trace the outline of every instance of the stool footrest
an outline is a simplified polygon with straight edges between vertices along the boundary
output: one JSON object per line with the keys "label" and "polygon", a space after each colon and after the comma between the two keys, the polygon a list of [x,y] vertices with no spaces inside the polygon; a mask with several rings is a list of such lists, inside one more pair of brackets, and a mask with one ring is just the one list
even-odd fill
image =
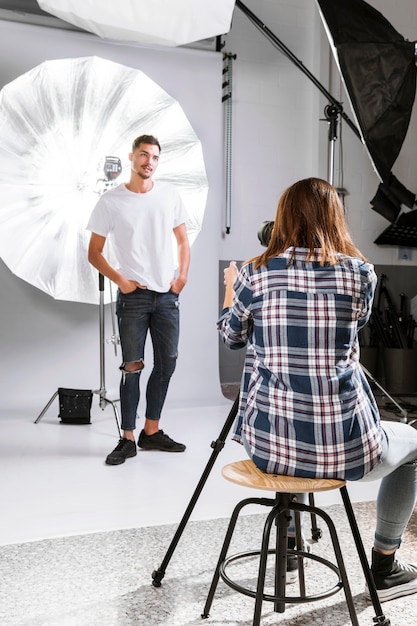
{"label": "stool footrest", "polygon": [[[321,600],[329,597],[337,593],[343,588],[343,584],[338,567],[332,562],[317,555],[301,551],[288,549],[288,554],[301,557],[315,561],[328,568],[336,574],[338,581],[333,587],[312,595],[290,596],[279,596],[262,593],[262,600],[272,602],[284,602],[290,604],[306,603]],[[231,578],[226,572],[228,566],[239,561],[261,555],[261,550],[254,550],[232,555],[226,558],[222,563],[219,570],[220,576],[225,583],[236,591],[253,598],[257,597],[257,591],[241,585]],[[268,549],[268,556],[272,555],[276,555],[276,550]]]}

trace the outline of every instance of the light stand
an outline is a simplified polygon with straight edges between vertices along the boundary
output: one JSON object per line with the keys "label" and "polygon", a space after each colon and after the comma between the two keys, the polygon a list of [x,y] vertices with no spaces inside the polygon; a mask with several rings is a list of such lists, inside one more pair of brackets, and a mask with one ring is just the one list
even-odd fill
{"label": "light stand", "polygon": [[[107,398],[107,393],[105,383],[105,320],[104,297],[104,276],[99,272],[99,331],[100,353],[100,388],[91,392],[99,396],[99,406],[103,411],[109,403],[112,406],[115,418],[119,436],[121,438],[120,418],[116,404],[119,400],[111,400]],[[98,192],[100,195],[115,185],[115,181],[122,171],[121,161],[118,157],[106,156],[103,169],[106,178],[96,181],[102,185]],[[58,389],[52,396],[34,422],[35,424],[39,422],[52,404],[59,393]],[[116,347],[118,340],[114,332],[114,322],[113,325],[113,334],[110,341],[114,344],[116,353]]]}
{"label": "light stand", "polygon": [[[104,295],[104,279],[103,275],[99,273],[99,329],[100,351],[100,387],[98,390],[94,390],[93,393],[99,395],[99,406],[103,411],[109,403],[113,408],[114,414],[119,435],[121,439],[120,420],[116,404],[120,400],[109,400],[107,397],[107,393],[105,383],[105,336],[104,338],[105,324]],[[36,419],[34,423],[38,423],[43,417],[58,395],[59,391],[57,390],[50,399]],[[111,342],[116,342],[115,336],[113,335]]]}
{"label": "light stand", "polygon": [[[324,108],[325,119],[328,123],[329,127],[328,132],[328,182],[333,185],[334,179],[335,143],[337,139],[337,131],[340,115],[360,140],[361,137],[360,132],[344,112],[342,106],[309,71],[298,58],[296,58],[288,48],[268,29],[264,23],[243,4],[240,0],[236,0],[236,5],[272,44],[287,56],[314,84],[329,101],[329,104]],[[378,387],[394,404],[400,410],[401,416],[400,421],[407,422],[408,415],[406,410],[401,407],[375,379],[366,368],[362,366],[363,371],[370,380],[375,383]],[[264,222],[258,234],[258,237],[263,245],[265,245],[265,238],[269,239],[272,229],[273,222]],[[265,229],[269,225],[269,229]]]}
{"label": "light stand", "polygon": [[[105,324],[104,295],[104,276],[99,272],[99,322],[100,344],[100,388],[94,391],[94,393],[99,395],[99,406],[103,411],[109,403],[113,408],[113,409],[120,439],[122,436],[120,426],[120,420],[116,404],[120,400],[109,400],[106,395],[107,393],[105,385],[105,353],[104,348],[105,340],[104,336]],[[112,341],[117,341],[113,334]]]}
{"label": "light stand", "polygon": [[[115,403],[120,401],[118,400],[108,400],[107,395],[105,377],[104,330],[104,276],[99,273],[99,321],[100,343],[100,388],[91,392],[100,396],[99,403],[100,408],[104,410],[108,404],[112,405],[119,435],[121,438],[120,421],[119,414]],[[45,414],[59,393],[59,390],[55,392],[39,414],[34,423],[37,424]],[[115,341],[113,337],[111,341]]]}
{"label": "light stand", "polygon": [[[99,321],[100,343],[100,389],[93,392],[99,395],[99,406],[103,411],[109,403],[113,408],[115,418],[118,430],[119,438],[122,437],[120,426],[120,420],[116,404],[120,399],[112,401],[107,398],[107,393],[105,385],[105,353],[104,349],[105,339],[105,320],[104,297],[104,276],[99,272]],[[101,179],[98,181],[104,183],[104,187],[99,191],[100,195],[115,185],[116,178],[122,173],[122,165],[119,157],[106,156],[103,171],[105,175],[105,179]],[[112,313],[113,333],[111,340],[115,347],[115,353],[117,353],[118,336],[117,338],[114,331],[114,318]]]}
{"label": "light stand", "polygon": [[[328,182],[333,185],[334,177],[335,143],[337,136],[338,117],[341,112],[340,108],[333,104],[326,106],[324,111],[326,120],[329,124],[328,137]],[[397,403],[392,397],[365,367],[361,364],[362,369],[366,375],[399,410],[401,415],[400,421],[406,423],[408,422],[408,412]]]}
{"label": "light stand", "polygon": [[337,106],[333,104],[328,104],[324,110],[325,118],[329,125],[328,134],[328,178],[328,182],[333,185],[334,177],[335,147],[335,143],[337,139],[337,133],[339,110]]}

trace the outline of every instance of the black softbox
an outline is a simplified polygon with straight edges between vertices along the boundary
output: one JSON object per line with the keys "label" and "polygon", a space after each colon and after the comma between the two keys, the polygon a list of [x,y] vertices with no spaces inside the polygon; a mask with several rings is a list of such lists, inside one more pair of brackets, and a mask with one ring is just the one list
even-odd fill
{"label": "black softbox", "polygon": [[415,44],[404,39],[384,17],[381,13],[362,0],[317,0],[322,18],[363,139],[375,168],[381,180],[385,182],[389,178],[393,164],[398,156],[407,132],[414,103],[416,87],[416,69]]}

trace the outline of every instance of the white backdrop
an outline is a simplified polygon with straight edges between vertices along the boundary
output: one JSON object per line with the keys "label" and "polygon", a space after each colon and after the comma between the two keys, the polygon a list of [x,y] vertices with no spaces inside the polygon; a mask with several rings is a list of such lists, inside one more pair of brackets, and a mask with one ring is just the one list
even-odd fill
{"label": "white backdrop", "polygon": [[[202,144],[209,185],[208,199],[202,231],[193,246],[189,282],[181,297],[181,323],[180,356],[169,394],[170,406],[191,406],[223,402],[219,386],[216,320],[218,313],[217,301],[218,279],[217,271],[220,212],[222,193],[222,126],[221,81],[222,59],[220,54],[198,50],[151,48],[105,42],[92,35],[10,22],[0,22],[0,55],[4,62],[0,67],[0,87],[46,60],[94,55],[141,70],[178,101]],[[99,385],[99,308],[93,305],[57,301],[13,275],[4,263],[0,261],[0,286],[2,293],[0,308],[1,323],[0,350],[2,366],[0,416],[28,409],[36,417],[57,388],[97,389]],[[106,384],[109,399],[118,397],[120,350],[116,359],[112,345],[106,345]],[[106,305],[106,339],[112,335],[110,310]]]}
{"label": "white backdrop", "polygon": [[[94,55],[141,69],[180,103],[202,143],[210,188],[203,229],[193,247],[190,279],[182,298],[182,332],[178,365],[167,403],[181,407],[222,402],[218,381],[218,340],[215,324],[219,309],[218,260],[250,258],[261,251],[256,234],[261,221],[273,218],[278,198],[285,188],[299,178],[313,175],[326,176],[328,151],[327,124],[321,121],[326,100],[298,68],[274,48],[240,11],[235,11],[231,31],[226,38],[225,51],[235,54],[233,84],[232,233],[224,236],[223,175],[222,54],[180,49],[149,49],[102,41],[95,36],[0,21],[0,86],[46,59]],[[1,415],[28,405],[32,411],[40,410],[57,387],[96,388],[99,379],[98,312],[95,306],[57,302],[12,275],[0,262],[0,301]],[[338,100],[346,101],[315,3],[298,0],[246,0],[247,4]],[[413,261],[398,260],[398,248],[376,246],[373,242],[389,223],[369,207],[379,182],[363,146],[349,129],[344,127],[336,147],[343,146],[343,186],[348,189],[347,216],[355,241],[372,263],[387,266],[417,265],[417,252],[413,249]],[[414,0],[402,0],[401,6],[388,0],[371,1],[405,37],[414,40],[417,27],[417,6]],[[416,190],[417,170],[417,108],[416,104],[409,132],[393,172],[408,188]],[[111,346],[106,346],[108,389],[117,394],[119,358],[114,358]],[[336,181],[341,163],[336,161]]]}

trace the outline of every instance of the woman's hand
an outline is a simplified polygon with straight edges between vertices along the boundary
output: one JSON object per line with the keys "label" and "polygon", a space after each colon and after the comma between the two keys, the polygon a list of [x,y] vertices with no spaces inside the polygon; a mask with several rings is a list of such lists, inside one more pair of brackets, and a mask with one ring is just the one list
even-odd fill
{"label": "woman's hand", "polygon": [[224,269],[224,283],[226,288],[225,291],[224,303],[223,306],[224,308],[232,306],[234,292],[233,287],[238,273],[238,269],[235,261],[231,261],[228,267]]}
{"label": "woman's hand", "polygon": [[233,285],[236,279],[238,273],[238,269],[235,261],[231,261],[228,267],[224,269],[224,283],[226,287],[231,286],[233,287]]}

